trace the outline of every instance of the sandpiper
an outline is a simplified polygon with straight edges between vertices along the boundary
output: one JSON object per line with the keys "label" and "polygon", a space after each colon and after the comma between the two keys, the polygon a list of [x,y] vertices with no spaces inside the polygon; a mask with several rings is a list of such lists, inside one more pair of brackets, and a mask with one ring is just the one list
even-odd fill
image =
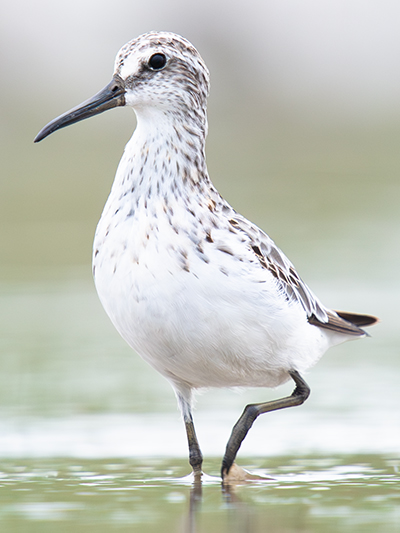
{"label": "sandpiper", "polygon": [[180,36],[169,32],[149,32],[127,43],[118,53],[112,81],[92,98],[50,122],[35,138],[36,143],[58,129],[118,106],[131,106],[136,113],[137,125],[120,161],[112,188],[96,230],[93,253],[93,273],[100,300],[115,327],[131,347],[170,382],[176,394],[186,428],[189,448],[189,461],[196,477],[201,476],[202,458],[191,415],[194,390],[205,387],[275,387],[292,379],[296,387],[289,397],[264,403],[247,405],[231,433],[222,463],[221,474],[226,481],[242,442],[256,418],[262,413],[302,404],[311,392],[302,376],[331,346],[366,335],[362,327],[374,324],[378,320],[372,316],[334,311],[326,308],[301,279],[292,264],[266,233],[239,214],[217,192],[208,175],[205,156],[207,128],[206,104],[209,91],[209,73],[203,60],[192,44]]}

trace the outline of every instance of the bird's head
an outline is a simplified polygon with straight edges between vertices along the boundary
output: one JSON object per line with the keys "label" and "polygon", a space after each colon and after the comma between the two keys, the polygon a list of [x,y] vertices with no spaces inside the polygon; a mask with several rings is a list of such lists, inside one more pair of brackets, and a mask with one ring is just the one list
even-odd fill
{"label": "bird's head", "polygon": [[187,113],[201,116],[205,115],[206,102],[209,91],[209,72],[200,55],[190,42],[178,35],[167,32],[151,32],[142,35],[123,46],[117,55],[113,77],[110,83],[93,97],[55,119],[45,126],[34,140],[38,142],[57,130],[100,113],[108,109],[119,106],[130,106],[138,112],[149,110],[158,110],[165,114],[183,115]]}

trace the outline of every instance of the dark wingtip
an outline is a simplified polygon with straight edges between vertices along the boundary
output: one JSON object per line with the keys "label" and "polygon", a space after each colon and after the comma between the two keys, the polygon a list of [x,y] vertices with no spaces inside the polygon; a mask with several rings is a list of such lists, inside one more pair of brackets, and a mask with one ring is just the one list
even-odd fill
{"label": "dark wingtip", "polygon": [[369,326],[374,324],[380,320],[375,317],[370,315],[364,315],[339,311],[327,311],[328,318],[328,322],[322,322],[313,315],[308,318],[309,323],[316,326],[345,334],[359,336],[363,335],[370,336],[359,326]]}
{"label": "dark wingtip", "polygon": [[337,315],[346,320],[358,326],[371,326],[379,322],[378,318],[374,316],[354,313],[343,312],[341,311],[336,311]]}

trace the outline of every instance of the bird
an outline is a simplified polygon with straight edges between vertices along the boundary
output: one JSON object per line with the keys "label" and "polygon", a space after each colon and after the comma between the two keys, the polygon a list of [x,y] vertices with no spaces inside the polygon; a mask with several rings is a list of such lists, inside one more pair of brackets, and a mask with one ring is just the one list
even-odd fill
{"label": "bird", "polygon": [[309,397],[310,389],[303,376],[329,348],[349,340],[369,336],[363,328],[378,322],[374,316],[332,310],[324,306],[301,278],[290,261],[265,232],[236,211],[219,193],[210,179],[206,164],[205,145],[208,129],[207,106],[210,84],[209,71],[198,51],[188,40],[172,32],[150,31],[128,42],[118,51],[111,82],[93,97],[53,120],[38,133],[34,142],[39,142],[55,131],[118,106],[133,107],[137,121],[135,131],[126,146],[95,233],[92,262],[95,285],[103,307],[117,330],[130,347],[169,381],[175,393],[186,429],[190,463],[194,477],[201,478],[203,458],[192,416],[194,394],[198,389],[232,387],[275,387],[292,380],[295,387],[291,395],[277,400],[247,405],[233,428],[224,453],[221,469],[222,480],[228,480],[240,446],[257,417],[263,413],[300,405]]}

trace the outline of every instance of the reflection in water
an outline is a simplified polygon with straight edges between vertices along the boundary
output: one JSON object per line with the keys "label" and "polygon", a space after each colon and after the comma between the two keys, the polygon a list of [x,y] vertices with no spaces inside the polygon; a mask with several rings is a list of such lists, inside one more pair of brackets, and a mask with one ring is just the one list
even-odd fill
{"label": "reflection in water", "polygon": [[218,477],[213,477],[204,475],[195,477],[191,475],[182,479],[188,484],[191,480],[190,495],[188,499],[188,510],[184,521],[184,525],[182,533],[195,533],[200,530],[198,527],[202,510],[203,496],[203,484],[206,489],[208,485],[220,486],[221,490],[221,502],[220,506],[221,510],[226,516],[227,531],[230,533],[251,533],[256,530],[253,529],[254,510],[245,502],[240,498],[236,491],[237,486],[234,484],[223,485]]}
{"label": "reflection in water", "polygon": [[[400,530],[400,459],[359,456],[353,464],[330,458],[303,458],[286,460],[286,464],[276,467],[274,477],[227,485],[220,484],[217,477],[203,476],[203,483],[194,480],[190,492],[188,519],[185,524],[184,532],[214,531],[232,533],[255,533],[259,532],[282,533],[289,531],[327,533],[341,531],[381,533]],[[215,497],[217,488],[221,490],[218,511],[213,513],[213,520],[206,529],[204,517],[210,512],[209,492],[212,486]],[[276,464],[283,460],[277,459]]]}
{"label": "reflection in water", "polygon": [[255,481],[223,487],[218,476],[219,461],[208,463],[205,468],[216,476],[203,475],[201,484],[190,476],[180,477],[187,469],[186,460],[174,461],[175,466],[171,468],[171,461],[150,459],[143,461],[124,460],[104,461],[67,459],[2,461],[0,471],[0,530],[40,532],[57,529],[64,532],[83,533],[93,529],[98,533],[109,533],[113,531],[141,532],[224,533],[284,533],[291,531],[314,533],[350,532],[355,533],[387,533],[400,530],[400,488],[399,459],[392,457],[368,456],[339,457],[304,457],[275,457],[267,460],[268,470],[258,471],[262,475],[270,475],[273,479]]}
{"label": "reflection in water", "polygon": [[232,533],[243,533],[241,532],[250,533],[255,531],[255,514],[253,509],[239,497],[235,490],[235,486],[229,485],[223,488],[223,494],[225,499],[228,512],[227,521],[228,527],[228,531],[232,531]]}
{"label": "reflection in water", "polygon": [[220,478],[216,476],[209,476],[203,473],[201,476],[194,476],[191,474],[179,480],[175,480],[174,483],[178,483],[191,484],[189,490],[188,506],[183,523],[183,533],[195,533],[199,531],[198,522],[201,522],[202,507],[203,501],[203,492],[208,490],[210,486],[219,489],[221,495],[220,504],[220,512],[225,515],[227,530],[230,533],[250,533],[254,531],[253,527],[254,521],[254,510],[238,495],[237,490],[240,484],[222,484]]}
{"label": "reflection in water", "polygon": [[196,533],[196,524],[197,512],[199,511],[202,498],[202,484],[201,480],[198,476],[194,479],[192,488],[190,490],[189,507],[189,511],[188,516],[185,533]]}

